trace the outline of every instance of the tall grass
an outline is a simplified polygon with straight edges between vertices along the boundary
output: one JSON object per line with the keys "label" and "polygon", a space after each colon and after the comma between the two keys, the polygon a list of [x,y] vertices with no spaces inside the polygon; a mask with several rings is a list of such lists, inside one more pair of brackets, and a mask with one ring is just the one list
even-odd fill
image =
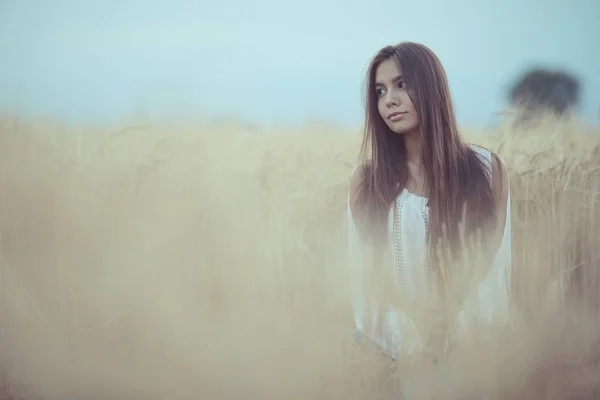
{"label": "tall grass", "polygon": [[299,133],[228,126],[132,126],[114,131],[6,118],[0,121],[0,209],[2,300],[0,304],[0,352],[4,393],[14,398],[37,399],[208,399],[269,398],[328,399],[399,398],[397,385],[420,398],[471,399],[592,399],[600,395],[599,257],[600,253],[598,195],[600,191],[600,141],[574,122],[547,121],[523,131],[503,126],[483,136],[471,131],[467,137],[502,154],[509,168],[512,191],[515,310],[509,331],[499,331],[488,341],[467,335],[451,353],[442,374],[425,362],[392,365],[373,351],[353,344],[348,269],[345,263],[345,205],[348,179],[355,162],[360,140],[359,133],[316,128]]}

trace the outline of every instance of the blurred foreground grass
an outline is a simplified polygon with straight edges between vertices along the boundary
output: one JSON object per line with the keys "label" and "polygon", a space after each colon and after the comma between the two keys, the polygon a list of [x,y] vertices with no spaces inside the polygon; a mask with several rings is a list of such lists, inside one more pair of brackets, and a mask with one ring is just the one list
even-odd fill
{"label": "blurred foreground grass", "polygon": [[0,304],[1,362],[4,394],[10,398],[41,399],[236,399],[240,398],[331,399],[389,398],[393,377],[420,399],[428,399],[440,384],[446,399],[591,399],[600,397],[599,240],[600,139],[574,122],[545,121],[521,131],[502,126],[488,133],[468,132],[467,137],[501,154],[509,167],[512,191],[515,315],[510,332],[499,332],[491,341],[481,342],[474,336],[463,339],[452,354],[441,382],[435,372],[418,364],[390,366],[352,344],[347,268],[344,263],[346,189],[360,143],[360,134],[316,126],[297,132],[203,125],[173,126],[131,126],[115,131],[7,118],[0,121],[0,268],[3,299]]}

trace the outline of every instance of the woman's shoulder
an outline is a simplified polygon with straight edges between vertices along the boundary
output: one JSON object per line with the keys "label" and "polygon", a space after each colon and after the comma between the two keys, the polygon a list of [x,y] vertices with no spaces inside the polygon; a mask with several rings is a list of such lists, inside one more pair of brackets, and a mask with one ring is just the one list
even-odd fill
{"label": "woman's shoulder", "polygon": [[481,145],[472,144],[470,145],[474,152],[484,159],[487,169],[487,174],[490,179],[494,195],[502,201],[506,201],[508,194],[509,181],[508,170],[506,164],[501,156],[495,152]]}
{"label": "woman's shoulder", "polygon": [[353,209],[358,199],[360,188],[365,178],[368,174],[372,167],[372,163],[368,160],[357,164],[353,169],[351,173],[348,190],[348,198],[351,209],[352,207]]}
{"label": "woman's shoulder", "polygon": [[506,168],[505,162],[499,154],[481,145],[471,143],[470,146],[473,151],[480,156],[485,159],[488,165],[492,170],[497,169],[500,171]]}
{"label": "woman's shoulder", "polygon": [[372,164],[370,160],[366,160],[356,165],[353,169],[350,176],[350,188],[354,187],[357,188],[360,184],[364,178],[370,171],[372,167]]}
{"label": "woman's shoulder", "polygon": [[493,153],[491,150],[483,146],[478,144],[470,143],[469,146],[473,152],[474,152],[478,155],[483,158],[490,163],[489,165],[491,166],[492,157]]}

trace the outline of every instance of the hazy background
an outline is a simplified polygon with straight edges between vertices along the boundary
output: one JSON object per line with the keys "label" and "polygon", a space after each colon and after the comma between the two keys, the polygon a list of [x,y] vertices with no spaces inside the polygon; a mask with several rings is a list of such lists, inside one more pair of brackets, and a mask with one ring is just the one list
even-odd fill
{"label": "hazy background", "polygon": [[124,116],[182,117],[187,116],[228,117],[233,115],[263,123],[278,121],[293,122],[314,118],[352,125],[362,122],[362,80],[368,60],[381,46],[407,40],[423,42],[439,54],[448,71],[461,123],[486,124],[493,121],[493,113],[505,104],[506,87],[529,65],[563,66],[581,79],[583,89],[581,115],[597,125],[600,102],[600,60],[598,40],[600,36],[600,2],[593,0],[507,0],[503,1],[467,0],[446,1],[350,0],[306,0],[302,1],[252,0],[207,1],[165,0],[0,0],[0,108],[47,114],[81,120],[112,120]]}

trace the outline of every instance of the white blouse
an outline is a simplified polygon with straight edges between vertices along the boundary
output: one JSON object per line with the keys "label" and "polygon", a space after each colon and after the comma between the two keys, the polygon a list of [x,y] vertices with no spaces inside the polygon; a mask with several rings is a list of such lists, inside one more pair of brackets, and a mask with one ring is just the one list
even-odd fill
{"label": "white blouse", "polygon": [[[392,256],[394,271],[388,271],[408,304],[418,304],[426,301],[429,294],[428,275],[431,271],[427,256],[428,250],[427,240],[429,224],[429,209],[427,205],[427,198],[415,195],[404,189],[397,197],[389,212],[388,219],[388,230],[389,246]],[[379,308],[376,294],[366,293],[365,284],[363,247],[353,220],[348,197],[348,223],[350,263],[353,269],[353,307],[356,332],[359,336],[365,336],[376,343],[393,359],[400,353],[409,353],[423,349],[423,341],[418,327],[408,315],[390,304],[383,308]],[[473,294],[469,295],[458,315],[460,332],[465,332],[471,317],[491,321],[495,318],[504,318],[508,316],[510,290],[511,246],[510,189],[509,191],[503,239],[499,248],[494,257],[492,266]],[[487,149],[472,146],[488,168],[487,173],[491,185],[492,167],[492,155]],[[378,315],[382,309],[384,315]]]}

